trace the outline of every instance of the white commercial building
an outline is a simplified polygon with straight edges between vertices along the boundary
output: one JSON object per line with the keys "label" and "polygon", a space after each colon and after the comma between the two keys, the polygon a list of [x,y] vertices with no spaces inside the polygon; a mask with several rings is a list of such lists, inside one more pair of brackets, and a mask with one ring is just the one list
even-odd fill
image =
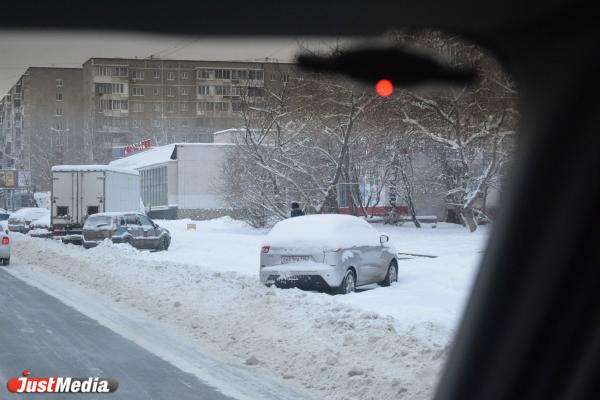
{"label": "white commercial building", "polygon": [[188,217],[198,219],[212,218],[228,214],[229,210],[218,193],[218,186],[224,161],[228,152],[234,149],[234,145],[223,143],[177,143],[154,148],[110,162],[110,166],[137,170],[140,174],[141,194],[145,206],[150,216],[157,218],[183,218]]}

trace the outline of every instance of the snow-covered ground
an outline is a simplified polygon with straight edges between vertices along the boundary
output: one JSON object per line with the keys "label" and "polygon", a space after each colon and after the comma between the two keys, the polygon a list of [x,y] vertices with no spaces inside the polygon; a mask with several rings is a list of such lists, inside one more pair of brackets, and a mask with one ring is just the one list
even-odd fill
{"label": "snow-covered ground", "polygon": [[141,314],[167,329],[177,331],[190,343],[211,351],[218,357],[283,382],[320,399],[427,399],[431,394],[465,301],[487,237],[486,227],[472,234],[462,227],[446,224],[419,229],[409,226],[394,227],[375,225],[378,229],[388,233],[401,253],[433,255],[437,258],[414,257],[399,260],[399,282],[388,288],[369,289],[344,296],[331,296],[327,294],[267,288],[258,283],[259,248],[267,231],[253,229],[240,222],[223,218],[196,223],[196,230],[187,230],[188,220],[156,221],[171,230],[172,244],[168,252],[155,253],[141,252],[124,245],[103,244],[92,250],[12,233],[11,273],[28,281],[42,280],[48,285],[75,287],[98,303]]}

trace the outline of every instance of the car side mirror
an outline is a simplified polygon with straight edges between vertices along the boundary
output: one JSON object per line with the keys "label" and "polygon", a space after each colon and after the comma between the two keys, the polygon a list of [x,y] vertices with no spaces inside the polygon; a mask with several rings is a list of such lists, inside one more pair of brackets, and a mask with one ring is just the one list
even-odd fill
{"label": "car side mirror", "polygon": [[381,245],[385,245],[384,244],[389,242],[389,236],[386,234],[381,234],[380,237],[380,241]]}
{"label": "car side mirror", "polygon": [[153,227],[156,229],[159,228],[159,225],[155,223],[153,223]]}

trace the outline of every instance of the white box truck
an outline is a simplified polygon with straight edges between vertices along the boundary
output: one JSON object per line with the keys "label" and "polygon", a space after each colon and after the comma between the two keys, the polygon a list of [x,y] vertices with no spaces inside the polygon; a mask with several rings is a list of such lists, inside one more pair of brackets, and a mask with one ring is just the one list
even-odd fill
{"label": "white box truck", "polygon": [[55,235],[67,235],[80,234],[84,223],[88,216],[99,212],[140,211],[140,179],[138,171],[101,165],[62,165],[52,167],[51,214],[51,228]]}

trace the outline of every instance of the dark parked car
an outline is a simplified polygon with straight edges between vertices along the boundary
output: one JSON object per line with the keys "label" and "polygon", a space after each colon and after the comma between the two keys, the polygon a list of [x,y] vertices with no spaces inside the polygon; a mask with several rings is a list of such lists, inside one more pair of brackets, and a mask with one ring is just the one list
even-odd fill
{"label": "dark parked car", "polygon": [[95,246],[106,239],[110,239],[114,243],[127,243],[138,249],[151,249],[160,251],[167,250],[170,244],[171,240],[170,234],[168,230],[159,226],[144,214],[133,212],[119,212],[115,213],[101,213],[91,215],[86,221],[83,228],[83,247],[90,248]]}

